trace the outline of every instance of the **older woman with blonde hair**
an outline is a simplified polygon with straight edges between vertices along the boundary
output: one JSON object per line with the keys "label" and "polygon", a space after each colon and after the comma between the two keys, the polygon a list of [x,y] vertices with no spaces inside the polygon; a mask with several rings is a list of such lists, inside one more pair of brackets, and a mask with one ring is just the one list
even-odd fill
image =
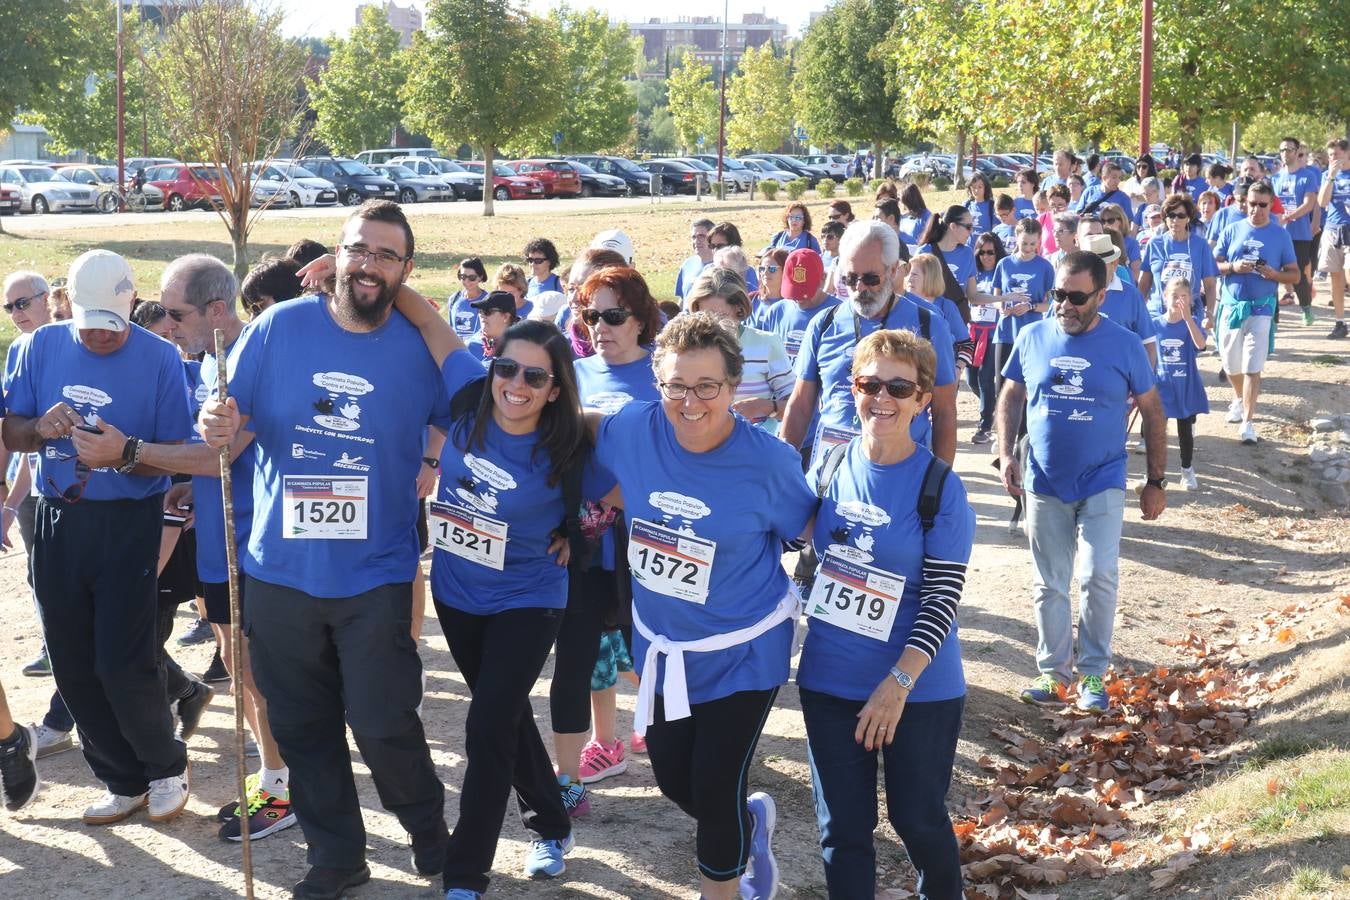
{"label": "older woman with blonde hair", "polygon": [[494,285],[493,290],[510,292],[516,299],[516,316],[518,320],[528,318],[533,309],[533,303],[526,299],[529,287],[529,279],[522,267],[511,263],[507,263],[498,267],[494,275]]}
{"label": "older woman with blonde hair", "polygon": [[732,410],[775,434],[787,400],[791,394],[795,379],[783,342],[777,334],[752,327],[746,322],[751,318],[752,306],[743,281],[735,270],[714,266],[698,277],[688,297],[688,308],[694,312],[703,311],[711,313],[735,325],[744,361],[742,377],[736,388]]}

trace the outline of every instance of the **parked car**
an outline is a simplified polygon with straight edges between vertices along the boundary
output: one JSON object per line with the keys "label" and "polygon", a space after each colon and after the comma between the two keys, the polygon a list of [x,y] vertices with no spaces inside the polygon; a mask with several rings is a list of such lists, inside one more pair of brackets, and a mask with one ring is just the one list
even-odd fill
{"label": "parked car", "polygon": [[621,178],[600,173],[588,165],[574,160],[568,160],[569,164],[576,169],[581,179],[581,197],[588,197],[596,196],[605,197],[615,197],[628,195],[629,191],[627,182]]}
{"label": "parked car", "polygon": [[256,161],[253,165],[255,179],[261,182],[275,183],[291,195],[291,206],[298,207],[331,206],[338,204],[338,192],[332,182],[318,177],[304,167],[295,162],[276,162],[267,164]]}
{"label": "parked car", "polygon": [[60,179],[54,169],[44,165],[0,165],[0,183],[6,184],[19,191],[21,199],[21,210],[38,214],[50,212],[91,211],[96,209],[97,192],[92,188],[76,185]]}
{"label": "parked car", "polygon": [[[756,172],[743,163],[729,156],[724,155],[722,160],[723,178],[733,191],[748,191],[758,179]],[[710,181],[716,181],[716,173],[719,160],[715,154],[697,154],[691,158],[708,166],[711,172]]]}
{"label": "parked car", "polygon": [[325,156],[303,157],[298,162],[319,177],[326,179],[334,184],[341,202],[352,207],[367,199],[378,199],[397,200],[398,192],[395,183],[377,174],[365,164],[349,158]]}
{"label": "parked car", "polygon": [[[533,177],[520,175],[506,165],[494,163],[493,196],[495,200],[522,199],[542,199],[546,196],[543,182]],[[481,161],[469,161],[462,164],[468,171],[480,174],[484,172],[485,163]]]}
{"label": "parked car", "polygon": [[137,171],[155,166],[179,163],[180,161],[175,158],[163,157],[131,157],[124,159],[123,164],[126,181],[130,185],[133,177]]}
{"label": "parked car", "polygon": [[583,163],[599,173],[619,178],[625,182],[628,195],[646,195],[651,193],[651,175],[634,162],[623,157],[584,154],[563,157],[569,161]]}
{"label": "parked car", "polygon": [[369,166],[373,167],[377,164],[389,163],[400,157],[441,157],[442,153],[434,148],[404,148],[384,148],[361,151],[355,155],[355,159]]}
{"label": "parked car", "polygon": [[841,183],[848,178],[853,162],[853,156],[838,154],[818,154],[801,157],[801,161],[805,164],[823,169],[837,182]]}
{"label": "parked car", "polygon": [[371,166],[376,173],[394,182],[398,189],[398,202],[405,205],[416,202],[451,201],[457,199],[454,191],[441,177],[421,175],[404,165],[392,163]]}
{"label": "parked car", "polygon": [[641,163],[641,167],[650,173],[660,176],[661,180],[659,189],[662,194],[668,196],[680,193],[694,194],[700,190],[700,180],[705,184],[707,180],[704,173],[689,163],[666,159],[657,159]]}
{"label": "parked car", "polygon": [[746,167],[755,175],[756,183],[767,180],[774,181],[782,185],[794,180],[798,177],[793,173],[779,169],[770,161],[756,158],[744,157],[737,161]]}
{"label": "parked car", "polygon": [[483,178],[481,174],[470,172],[461,165],[451,160],[441,157],[401,157],[391,161],[391,164],[402,165],[420,176],[438,178],[453,191],[453,196],[446,199],[481,200],[483,195]]}
{"label": "parked car", "polygon": [[144,168],[147,190],[152,186],[163,193],[163,208],[168,211],[177,212],[192,208],[210,209],[221,201],[217,185],[219,176],[213,165],[173,163],[150,166]]}
{"label": "parked car", "polygon": [[[118,190],[116,165],[69,164],[53,166],[59,179],[97,191],[96,206],[100,211],[109,213],[117,211],[123,206],[122,195]],[[146,184],[143,191],[147,208],[156,209],[163,207],[164,193],[156,187]],[[124,167],[124,173],[130,171]]]}
{"label": "parked car", "polygon": [[545,158],[511,161],[503,163],[520,175],[534,178],[543,184],[547,197],[577,196],[581,195],[581,177],[571,163],[560,159],[549,159]]}
{"label": "parked car", "polygon": [[251,191],[251,206],[258,208],[266,207],[270,209],[287,209],[293,205],[290,192],[280,183],[254,177],[252,182]]}
{"label": "parked car", "polygon": [[0,215],[13,215],[18,213],[22,202],[21,194],[18,188],[7,184],[0,184]]}
{"label": "parked car", "polygon": [[790,157],[781,154],[755,153],[741,158],[746,159],[752,158],[766,160],[774,165],[776,169],[792,173],[795,177],[806,178],[813,189],[824,177],[831,177],[822,169],[807,165]]}

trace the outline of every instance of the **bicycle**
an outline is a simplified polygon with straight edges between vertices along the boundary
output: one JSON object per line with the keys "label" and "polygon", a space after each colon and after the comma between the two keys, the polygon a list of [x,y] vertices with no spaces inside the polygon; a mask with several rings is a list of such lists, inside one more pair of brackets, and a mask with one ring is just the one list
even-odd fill
{"label": "bicycle", "polygon": [[119,211],[136,212],[145,212],[148,206],[148,200],[143,190],[136,188],[128,192],[119,191],[114,188],[106,191],[101,194],[98,201],[98,207],[101,212],[110,213]]}

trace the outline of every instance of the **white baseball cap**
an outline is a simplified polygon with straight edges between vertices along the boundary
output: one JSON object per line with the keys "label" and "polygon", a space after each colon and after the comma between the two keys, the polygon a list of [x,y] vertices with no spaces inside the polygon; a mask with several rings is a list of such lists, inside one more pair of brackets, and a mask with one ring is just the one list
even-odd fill
{"label": "white baseball cap", "polygon": [[556,291],[542,291],[530,299],[533,305],[529,318],[535,320],[552,321],[562,307],[566,305],[566,297],[563,293]]}
{"label": "white baseball cap", "polygon": [[594,249],[606,249],[618,252],[631,266],[634,256],[634,250],[632,242],[622,230],[612,229],[597,234],[590,247]]}
{"label": "white baseball cap", "polygon": [[111,251],[96,249],[84,253],[73,262],[69,271],[67,286],[73,319],[77,329],[98,329],[121,332],[128,328],[135,294],[131,269],[123,257]]}

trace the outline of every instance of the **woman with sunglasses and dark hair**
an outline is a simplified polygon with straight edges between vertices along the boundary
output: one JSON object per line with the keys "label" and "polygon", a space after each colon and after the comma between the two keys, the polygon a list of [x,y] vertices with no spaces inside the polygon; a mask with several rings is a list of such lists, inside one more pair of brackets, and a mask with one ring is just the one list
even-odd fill
{"label": "woman with sunglasses and dark hair", "polygon": [[812,223],[809,211],[802,201],[792,201],[785,209],[783,215],[783,229],[774,235],[768,246],[775,248],[783,248],[789,252],[804,247],[820,252],[820,246],[812,231]]}
{"label": "woman with sunglasses and dark hair", "polygon": [[569,514],[564,496],[575,489],[580,497],[598,497],[606,491],[588,465],[591,443],[583,421],[568,342],[552,324],[526,319],[508,328],[487,373],[423,299],[405,286],[395,300],[400,312],[419,329],[450,393],[452,422],[441,456],[437,501],[430,504],[433,543],[432,594],[449,649],[472,694],[465,724],[467,762],[461,791],[459,817],[449,840],[442,879],[449,899],[471,900],[485,893],[508,800],[514,788],[521,819],[533,842],[524,869],[529,877],[555,877],[565,871],[564,855],[573,845],[571,827],[547,751],[535,725],[528,697],[554,644],[568,602]]}
{"label": "woman with sunglasses and dark hair", "polygon": [[810,533],[821,562],[809,602],[810,618],[797,675],[828,892],[832,898],[874,897],[876,879],[877,759],[883,760],[887,814],[918,873],[918,891],[932,900],[958,900],[962,895],[960,860],[946,805],[966,692],[956,621],[976,523],[960,478],[910,436],[911,421],[931,401],[936,362],[933,346],[908,330],[878,330],[860,341],[853,356],[852,396],[862,432],[823,455],[807,478],[821,498]]}
{"label": "woman with sunglasses and dark hair", "polygon": [[1145,196],[1143,190],[1143,184],[1148,178],[1157,179],[1157,168],[1156,163],[1152,156],[1146,153],[1136,159],[1132,172],[1131,177],[1122,182],[1121,188],[1130,198],[1133,205],[1141,203],[1151,202]]}
{"label": "woman with sunglasses and dark hair", "polygon": [[[993,335],[999,316],[998,304],[984,303],[970,305],[971,318],[968,328],[975,345],[971,364],[966,370],[967,382],[980,401],[979,422],[971,442],[978,445],[990,443],[997,397],[995,388],[996,372],[993,344]],[[978,294],[992,297],[994,293],[996,266],[1007,254],[1002,240],[990,231],[977,236],[974,252],[976,263],[976,286]]]}
{"label": "woman with sunglasses and dark hair", "polygon": [[828,220],[838,222],[845,227],[855,219],[855,215],[850,202],[842,199],[834,199],[829,206],[829,211],[827,215]]}
{"label": "woman with sunglasses and dark hair", "polygon": [[1197,207],[1188,194],[1172,194],[1164,201],[1162,209],[1166,231],[1149,242],[1144,249],[1138,287],[1147,302],[1149,314],[1156,317],[1166,313],[1164,287],[1175,278],[1184,278],[1191,287],[1195,319],[1207,330],[1211,329],[1216,305],[1219,271],[1214,252],[1206,239],[1191,229],[1198,217]]}
{"label": "woman with sunglasses and dark hair", "polygon": [[963,318],[968,320],[970,304],[988,302],[991,298],[980,299],[976,285],[976,269],[973,251],[974,217],[965,206],[951,205],[945,213],[930,224],[927,242],[920,249],[920,253],[930,253],[936,256],[946,269],[943,295],[955,303]]}
{"label": "woman with sunglasses and dark hair", "polygon": [[516,307],[516,295],[508,291],[494,290],[469,304],[477,311],[480,324],[478,333],[467,342],[467,348],[474,357],[486,365],[495,356],[499,355],[501,343],[507,329],[521,320]]}
{"label": "woman with sunglasses and dark hair", "polygon": [[752,318],[756,319],[763,314],[766,309],[782,299],[782,290],[783,268],[791,251],[784,247],[776,247],[766,251],[761,255],[758,267],[759,287],[753,298]]}
{"label": "woman with sunglasses and dark hair", "polygon": [[[730,248],[743,248],[742,238],[737,226],[730,222],[721,222],[714,226],[708,235],[708,245],[715,255],[720,250]],[[748,290],[753,294],[758,290],[759,282],[756,271],[753,267],[747,266],[744,276],[747,283]]]}
{"label": "woman with sunglasses and dark hair", "polygon": [[457,275],[461,288],[447,299],[447,318],[461,340],[466,343],[478,332],[480,326],[478,312],[471,304],[480,299],[486,294],[487,275],[485,265],[480,257],[474,256],[462,260],[458,268]]}
{"label": "woman with sunglasses and dark hair", "polygon": [[554,270],[560,265],[560,257],[553,242],[545,238],[536,238],[527,243],[523,256],[523,263],[529,273],[525,297],[531,298],[540,293],[550,291],[564,292],[562,281]]}
{"label": "woman with sunglasses and dark hair", "polygon": [[1139,242],[1130,231],[1130,222],[1127,211],[1117,204],[1105,201],[1097,210],[1097,216],[1105,231],[1114,235],[1122,251],[1121,261],[1128,268],[1131,282],[1137,285],[1141,266],[1142,252]]}

